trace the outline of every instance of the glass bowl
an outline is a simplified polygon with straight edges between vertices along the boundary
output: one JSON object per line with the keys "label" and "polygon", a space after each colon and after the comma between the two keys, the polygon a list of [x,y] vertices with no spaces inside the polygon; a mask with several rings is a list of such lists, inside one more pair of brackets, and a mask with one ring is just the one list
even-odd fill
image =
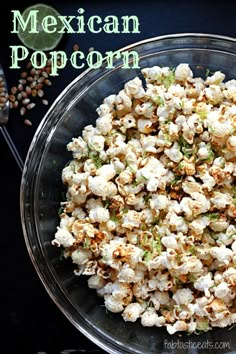
{"label": "glass bowl", "polygon": [[[114,69],[107,71],[105,61],[100,69],[88,70],[80,75],[61,93],[47,113],[39,126],[29,149],[23,173],[21,188],[21,215],[24,235],[28,251],[37,272],[46,289],[56,304],[77,329],[99,346],[110,353],[143,353],[147,354],[168,353],[176,354],[191,353],[206,353],[211,349],[205,345],[217,342],[226,342],[226,349],[211,350],[212,353],[236,353],[236,328],[231,330],[218,328],[198,336],[194,335],[189,336],[184,334],[170,336],[164,328],[143,328],[139,322],[131,323],[124,322],[120,314],[107,312],[101,299],[97,296],[96,291],[88,288],[87,283],[87,278],[74,276],[72,262],[61,260],[59,250],[51,245],[59,221],[58,210],[64,189],[61,179],[61,172],[67,161],[71,159],[71,154],[66,151],[66,144],[75,136],[79,136],[84,126],[89,124],[93,124],[97,118],[96,109],[109,94],[118,93],[125,83],[136,75],[140,76],[140,69],[121,69],[121,60],[116,60]],[[177,34],[148,39],[121,49],[138,51],[140,59],[140,68],[154,66],[154,65],[175,67],[180,63],[189,63],[196,75],[206,75],[206,69],[214,71],[219,70],[223,71],[228,79],[236,77],[236,40],[232,38],[203,34]]]}

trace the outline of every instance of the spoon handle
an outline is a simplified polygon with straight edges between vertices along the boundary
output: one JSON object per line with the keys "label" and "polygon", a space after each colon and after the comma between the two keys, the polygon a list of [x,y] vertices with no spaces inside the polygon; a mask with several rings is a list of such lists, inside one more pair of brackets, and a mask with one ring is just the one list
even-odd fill
{"label": "spoon handle", "polygon": [[16,147],[7,130],[5,126],[0,126],[0,129],[6,142],[8,145],[22,173],[24,167],[24,163]]}

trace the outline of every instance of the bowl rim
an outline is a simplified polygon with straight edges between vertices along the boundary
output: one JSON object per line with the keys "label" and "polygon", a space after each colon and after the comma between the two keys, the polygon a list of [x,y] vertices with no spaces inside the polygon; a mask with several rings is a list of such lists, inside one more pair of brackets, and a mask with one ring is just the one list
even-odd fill
{"label": "bowl rim", "polygon": [[[48,285],[38,264],[36,261],[35,257],[30,245],[26,226],[27,222],[25,215],[25,198],[26,178],[28,171],[28,167],[32,152],[33,152],[39,137],[52,112],[66,92],[72,88],[75,84],[77,82],[84,78],[90,72],[98,71],[100,68],[88,68],[74,78],[58,95],[40,122],[35,132],[27,153],[21,179],[20,190],[20,196],[19,200],[20,204],[20,216],[24,239],[28,253],[38,276],[43,284],[45,289],[53,301],[63,314],[74,326],[78,330],[96,345],[107,352],[113,354],[121,354],[115,348],[111,348],[107,342],[102,342],[99,337],[93,330],[92,334],[80,324],[73,319],[66,310],[59,302],[56,296]],[[184,33],[180,33],[170,34],[166,34],[145,39],[132,43],[117,50],[118,52],[128,51],[138,46],[157,41],[172,39],[191,38],[201,38],[214,39],[229,42],[236,44],[236,38],[235,38],[229,36],[207,33],[188,32]],[[104,57],[103,62],[104,63],[108,57]],[[132,349],[128,347],[127,349]]]}

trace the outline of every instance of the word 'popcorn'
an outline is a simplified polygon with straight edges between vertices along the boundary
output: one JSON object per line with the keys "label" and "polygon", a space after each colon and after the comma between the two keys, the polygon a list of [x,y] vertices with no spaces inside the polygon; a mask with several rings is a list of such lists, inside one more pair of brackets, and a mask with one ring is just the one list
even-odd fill
{"label": "word 'popcorn'", "polygon": [[134,322],[140,318],[142,326],[165,326],[170,335],[178,331],[192,332],[209,330],[213,327],[224,327],[236,323],[235,303],[236,279],[236,190],[233,186],[236,175],[236,79],[224,83],[225,74],[218,72],[206,79],[195,77],[187,64],[181,64],[175,69],[156,67],[142,69],[146,82],[145,89],[138,77],[128,82],[118,94],[107,97],[97,110],[99,116],[94,127],[90,125],[85,127],[81,137],[75,138],[66,146],[73,155],[73,160],[62,171],[63,182],[68,186],[67,201],[62,203],[61,221],[52,244],[63,248],[65,257],[70,257],[76,265],[75,275],[89,275],[88,286],[104,297],[105,307],[111,312],[121,312],[124,320]]}

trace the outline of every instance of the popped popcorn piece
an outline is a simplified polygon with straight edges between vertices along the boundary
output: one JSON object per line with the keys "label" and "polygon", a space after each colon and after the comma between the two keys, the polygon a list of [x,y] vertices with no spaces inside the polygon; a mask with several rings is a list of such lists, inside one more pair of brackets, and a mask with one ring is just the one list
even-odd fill
{"label": "popped popcorn piece", "polygon": [[55,239],[52,242],[52,244],[59,247],[60,246],[62,246],[66,248],[72,246],[75,241],[75,239],[71,233],[68,230],[64,229],[58,227],[58,229],[55,235]]}
{"label": "popped popcorn piece", "polygon": [[106,222],[109,220],[110,216],[109,211],[106,209],[101,207],[97,207],[94,209],[90,210],[89,215],[89,219],[90,219],[92,223],[99,222],[99,223]]}
{"label": "popped popcorn piece", "polygon": [[223,245],[219,247],[212,247],[210,251],[211,255],[219,261],[219,263],[222,263],[228,265],[232,257],[233,253],[229,248],[227,248]]}
{"label": "popped popcorn piece", "polygon": [[122,314],[122,316],[125,322],[126,321],[135,322],[140,316],[142,313],[144,309],[143,308],[139,303],[132,303],[128,304]]}
{"label": "popped popcorn piece", "polygon": [[188,64],[180,64],[176,67],[175,72],[175,79],[178,81],[185,81],[189,78],[192,78],[193,76],[193,74]]}
{"label": "popped popcorn piece", "polygon": [[73,263],[80,265],[86,264],[91,257],[92,256],[92,252],[90,250],[84,249],[80,249],[82,250],[77,250],[73,252],[72,252],[71,256]]}
{"label": "popped popcorn piece", "polygon": [[172,298],[176,303],[178,305],[186,305],[192,302],[193,298],[193,295],[190,289],[178,289],[175,294],[174,294]]}
{"label": "popped popcorn piece", "polygon": [[205,84],[208,85],[214,85],[212,84],[218,85],[222,83],[225,78],[225,76],[222,72],[218,71],[216,71],[212,76],[208,76],[205,81]]}
{"label": "popped popcorn piece", "polygon": [[108,114],[103,115],[99,118],[96,121],[96,126],[100,133],[104,135],[107,135],[112,129],[112,116],[109,112]]}
{"label": "popped popcorn piece", "polygon": [[145,327],[150,327],[155,326],[158,320],[158,316],[155,309],[151,307],[148,307],[145,312],[141,315],[141,324]]}
{"label": "popped popcorn piece", "polygon": [[174,325],[169,324],[168,323],[166,327],[169,334],[173,334],[177,332],[178,331],[187,331],[188,327],[188,324],[184,321],[179,320],[177,321],[173,324]]}
{"label": "popped popcorn piece", "polygon": [[91,192],[96,195],[104,198],[109,197],[111,197],[117,194],[117,189],[116,185],[112,182],[108,182],[105,178],[101,176],[97,176],[93,177],[90,176],[88,179],[88,186]]}
{"label": "popped popcorn piece", "polygon": [[235,291],[232,290],[226,282],[222,282],[214,289],[214,293],[217,298],[222,299],[225,303],[229,302],[233,299],[235,298]]}
{"label": "popped popcorn piece", "polygon": [[114,299],[115,298],[111,295],[104,295],[104,303],[107,309],[112,312],[114,313],[118,313],[123,311],[124,307],[121,301]]}
{"label": "popped popcorn piece", "polygon": [[209,288],[210,288],[214,285],[214,281],[212,280],[212,276],[209,272],[208,274],[200,277],[194,282],[194,287],[199,290],[202,291],[204,291],[206,297],[209,297],[210,295]]}
{"label": "popped popcorn piece", "polygon": [[101,277],[98,275],[92,275],[88,280],[88,284],[89,288],[94,289],[100,289],[104,287],[105,285],[105,280]]}
{"label": "popped popcorn piece", "polygon": [[135,98],[141,98],[145,95],[145,91],[142,85],[142,81],[137,77],[136,77],[132,80],[131,80],[125,84],[125,89],[126,93],[130,96],[132,96]]}

